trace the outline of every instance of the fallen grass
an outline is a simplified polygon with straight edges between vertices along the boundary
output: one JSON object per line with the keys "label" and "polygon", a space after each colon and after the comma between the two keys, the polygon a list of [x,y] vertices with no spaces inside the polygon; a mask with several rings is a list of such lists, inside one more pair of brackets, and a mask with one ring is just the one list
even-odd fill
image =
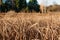
{"label": "fallen grass", "polygon": [[33,39],[38,40],[60,40],[60,14],[51,14],[53,13],[49,14],[33,14],[35,13],[31,14],[32,13],[29,14],[25,13],[27,14],[20,13],[22,14],[18,13],[19,14],[13,13],[8,13],[10,14],[7,13],[3,15],[2,13],[2,17],[0,14],[1,19],[0,17],[0,40],[35,40]]}

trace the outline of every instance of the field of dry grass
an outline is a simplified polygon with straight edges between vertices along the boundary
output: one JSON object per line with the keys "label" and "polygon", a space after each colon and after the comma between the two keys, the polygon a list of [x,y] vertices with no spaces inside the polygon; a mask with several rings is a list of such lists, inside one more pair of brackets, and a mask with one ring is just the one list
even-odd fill
{"label": "field of dry grass", "polygon": [[26,13],[22,14],[24,13],[20,13],[16,14],[15,12],[9,13],[11,12],[4,14],[0,14],[0,40],[60,40],[60,15],[58,11],[58,15],[56,12],[54,15],[54,13],[40,14],[35,14],[37,13],[33,14],[35,13],[31,14],[30,12],[30,14]]}

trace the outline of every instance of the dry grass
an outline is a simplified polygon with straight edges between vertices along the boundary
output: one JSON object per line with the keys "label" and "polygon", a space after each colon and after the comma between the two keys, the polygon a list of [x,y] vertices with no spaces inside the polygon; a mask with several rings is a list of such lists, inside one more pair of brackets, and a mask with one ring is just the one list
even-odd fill
{"label": "dry grass", "polygon": [[52,14],[33,14],[35,13],[31,14],[32,13],[29,14],[25,13],[27,14],[20,13],[22,14],[19,13],[17,14],[13,12],[14,13],[10,14],[7,13],[3,15],[3,14],[0,15],[1,19],[0,17],[0,40],[60,40],[60,14],[58,13],[57,15],[56,13],[54,14],[50,13]]}

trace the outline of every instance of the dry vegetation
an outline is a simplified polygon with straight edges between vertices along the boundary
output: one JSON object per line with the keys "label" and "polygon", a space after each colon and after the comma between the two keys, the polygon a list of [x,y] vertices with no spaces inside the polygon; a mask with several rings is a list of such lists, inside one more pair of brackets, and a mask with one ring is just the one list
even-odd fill
{"label": "dry vegetation", "polygon": [[59,12],[60,10],[60,5],[51,5],[47,7],[47,10],[53,12]]}
{"label": "dry vegetation", "polygon": [[8,13],[4,14],[0,14],[0,40],[60,40],[60,14],[58,13],[59,14],[54,13],[56,14],[49,13],[51,14],[30,14],[32,13],[29,14],[25,13],[27,14],[20,13],[22,14],[19,13],[17,14],[14,12],[11,13],[10,11],[8,15]]}

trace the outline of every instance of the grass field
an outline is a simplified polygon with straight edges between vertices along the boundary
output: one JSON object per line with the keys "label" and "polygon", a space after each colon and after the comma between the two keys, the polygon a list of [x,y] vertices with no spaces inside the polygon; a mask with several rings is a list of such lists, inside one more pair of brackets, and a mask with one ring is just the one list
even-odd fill
{"label": "grass field", "polygon": [[60,12],[56,12],[55,14],[55,12],[49,13],[39,14],[41,13],[36,14],[38,13],[28,13],[30,14],[26,13],[18,13],[18,14],[14,12],[9,12],[5,14],[4,13],[0,14],[0,40],[60,40]]}

